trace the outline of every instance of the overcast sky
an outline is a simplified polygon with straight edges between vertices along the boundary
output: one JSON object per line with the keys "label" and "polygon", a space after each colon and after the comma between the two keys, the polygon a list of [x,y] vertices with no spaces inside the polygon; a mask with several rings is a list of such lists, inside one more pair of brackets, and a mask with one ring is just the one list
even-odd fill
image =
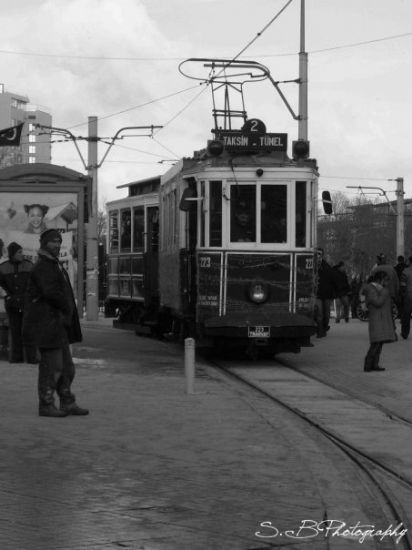
{"label": "overcast sky", "polygon": [[[211,90],[181,75],[178,68],[180,62],[190,57],[234,57],[257,36],[285,5],[287,0],[15,0],[2,5],[0,49],[0,80],[8,91],[28,96],[31,103],[45,108],[53,115],[53,126],[69,129],[75,136],[87,136],[88,116],[98,116],[98,135],[110,139],[121,127],[153,125],[164,126],[153,138],[133,135],[118,142],[110,151],[99,172],[99,204],[124,196],[126,191],[115,186],[165,172],[170,165],[168,160],[190,155],[205,146],[213,128]],[[320,189],[341,190],[347,194],[357,193],[347,185],[377,186],[386,189],[390,199],[395,199],[395,183],[387,179],[404,177],[406,197],[412,196],[412,143],[410,130],[412,115],[412,0],[306,0],[306,49],[309,54],[309,135],[312,156],[319,160]],[[298,78],[299,25],[300,0],[293,0],[285,10],[241,56],[267,65],[276,81]],[[249,85],[246,89],[246,108],[249,118],[261,118],[270,132],[288,133],[290,143],[297,138],[297,126],[270,83],[266,81]],[[84,169],[73,143],[53,144],[52,162],[80,171]],[[297,84],[286,84],[281,87],[293,107],[297,111]],[[99,160],[106,153],[107,144],[99,143]],[[87,143],[80,142],[82,153],[87,157]]]}

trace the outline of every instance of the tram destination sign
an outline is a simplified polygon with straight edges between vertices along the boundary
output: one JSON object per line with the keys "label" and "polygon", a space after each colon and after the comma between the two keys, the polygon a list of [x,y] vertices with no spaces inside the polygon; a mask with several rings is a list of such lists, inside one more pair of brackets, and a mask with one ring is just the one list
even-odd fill
{"label": "tram destination sign", "polygon": [[276,151],[287,152],[287,134],[283,133],[267,133],[264,123],[257,119],[251,119],[246,122],[241,130],[215,130],[216,140],[220,141],[228,152],[250,153],[264,151]]}

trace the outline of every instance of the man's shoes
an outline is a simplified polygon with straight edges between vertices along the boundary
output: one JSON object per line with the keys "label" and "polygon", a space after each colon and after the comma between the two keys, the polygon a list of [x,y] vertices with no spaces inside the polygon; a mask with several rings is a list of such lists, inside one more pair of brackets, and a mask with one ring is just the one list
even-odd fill
{"label": "man's shoes", "polygon": [[39,416],[52,417],[58,418],[61,417],[65,417],[69,414],[66,411],[57,409],[54,404],[50,404],[48,405],[39,405]]}
{"label": "man's shoes", "polygon": [[65,405],[61,404],[60,409],[61,411],[66,413],[67,415],[80,416],[84,416],[89,414],[89,410],[84,408],[79,407],[76,403],[70,403],[72,404]]}
{"label": "man's shoes", "polygon": [[364,372],[381,372],[387,370],[383,367],[377,366],[378,367],[370,368],[364,368]]}

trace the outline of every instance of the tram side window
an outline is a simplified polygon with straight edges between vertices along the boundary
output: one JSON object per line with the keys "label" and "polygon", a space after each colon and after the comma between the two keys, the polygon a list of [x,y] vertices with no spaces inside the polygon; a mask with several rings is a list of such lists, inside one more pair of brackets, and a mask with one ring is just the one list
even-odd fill
{"label": "tram side window", "polygon": [[153,252],[157,252],[159,243],[159,209],[156,207],[148,207],[147,218],[148,222],[147,231],[147,235],[148,239],[147,250]]}
{"label": "tram side window", "polygon": [[306,191],[307,185],[306,181],[296,181],[296,186],[296,247],[306,247],[306,213],[307,209],[306,200]]}
{"label": "tram side window", "polygon": [[119,219],[118,212],[109,212],[109,247],[110,253],[117,253],[119,246]]}
{"label": "tram side window", "polygon": [[143,250],[144,242],[144,206],[139,206],[134,208],[133,209],[133,251],[138,251]]}
{"label": "tram side window", "polygon": [[256,189],[255,185],[241,185],[235,184],[231,185],[230,220],[230,238],[231,242],[256,242]]}
{"label": "tram side window", "polygon": [[120,244],[121,252],[131,252],[131,213],[130,209],[121,211]]}
{"label": "tram side window", "polygon": [[205,182],[201,180],[200,185],[200,193],[201,203],[200,201],[201,207],[200,214],[199,237],[199,243],[201,247],[205,247],[205,206],[206,208],[205,201]]}
{"label": "tram side window", "polygon": [[285,243],[287,240],[287,189],[286,185],[261,185],[261,243]]}
{"label": "tram side window", "polygon": [[222,181],[210,181],[209,195],[210,199],[210,206],[209,235],[209,245],[213,247],[222,247]]}

